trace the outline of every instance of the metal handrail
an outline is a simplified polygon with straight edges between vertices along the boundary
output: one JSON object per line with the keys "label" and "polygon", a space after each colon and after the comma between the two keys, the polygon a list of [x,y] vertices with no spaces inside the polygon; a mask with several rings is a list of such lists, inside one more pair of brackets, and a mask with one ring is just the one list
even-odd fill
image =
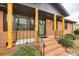
{"label": "metal handrail", "polygon": [[45,50],[44,47],[45,49],[45,44],[43,38],[40,38],[40,43],[39,41],[41,51],[40,51],[42,56],[46,55],[45,54]]}
{"label": "metal handrail", "polygon": [[[38,42],[36,43],[36,47],[39,51],[42,57],[43,56],[45,55],[44,51],[45,53],[44,47],[45,49],[45,44],[43,38],[38,37]],[[39,35],[40,34],[36,35],[39,36]],[[38,33],[38,32],[37,31],[37,33]]]}

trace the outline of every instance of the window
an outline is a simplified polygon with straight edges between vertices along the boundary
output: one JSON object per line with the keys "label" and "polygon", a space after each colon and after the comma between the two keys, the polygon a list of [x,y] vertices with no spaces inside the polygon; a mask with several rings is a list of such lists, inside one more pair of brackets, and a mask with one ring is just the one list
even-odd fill
{"label": "window", "polygon": [[64,25],[65,29],[67,29],[67,23],[66,21]]}
{"label": "window", "polygon": [[[22,31],[27,31],[34,30],[34,19],[33,18],[24,16],[19,16],[17,15],[13,17],[13,30]],[[4,19],[4,31],[7,31],[8,27],[6,26],[8,26],[7,21],[7,16],[5,14]]]}
{"label": "window", "polygon": [[15,21],[16,19],[16,30],[20,31],[24,31],[28,30],[26,31],[34,30],[34,19],[30,17],[18,16],[20,17],[16,17]]}

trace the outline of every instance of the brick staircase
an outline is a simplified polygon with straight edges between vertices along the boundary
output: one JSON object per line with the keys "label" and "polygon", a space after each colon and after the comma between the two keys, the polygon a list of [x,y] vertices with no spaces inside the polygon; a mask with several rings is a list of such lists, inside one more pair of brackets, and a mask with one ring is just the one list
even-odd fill
{"label": "brick staircase", "polygon": [[58,43],[55,39],[49,39],[51,40],[47,39],[49,40],[44,40],[45,46],[45,50],[44,48],[45,52],[45,56],[68,56],[69,55],[62,46],[62,45]]}

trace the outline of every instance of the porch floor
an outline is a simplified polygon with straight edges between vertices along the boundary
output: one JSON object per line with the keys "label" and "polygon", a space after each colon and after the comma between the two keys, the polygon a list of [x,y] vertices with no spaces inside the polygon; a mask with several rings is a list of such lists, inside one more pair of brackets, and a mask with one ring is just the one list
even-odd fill
{"label": "porch floor", "polygon": [[[34,42],[35,42],[35,38],[30,38],[26,39],[18,39],[15,44],[16,45],[25,44],[29,43],[27,44]],[[51,40],[52,39],[44,38],[39,38],[45,41],[47,40]]]}

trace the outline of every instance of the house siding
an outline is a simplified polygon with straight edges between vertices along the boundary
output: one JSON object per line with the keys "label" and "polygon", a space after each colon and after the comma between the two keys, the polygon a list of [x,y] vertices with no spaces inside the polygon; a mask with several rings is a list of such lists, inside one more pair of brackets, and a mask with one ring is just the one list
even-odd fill
{"label": "house siding", "polygon": [[73,23],[68,23],[67,27],[68,26],[69,27],[65,30],[65,34],[72,33],[73,29]]}
{"label": "house siding", "polygon": [[5,32],[3,32],[3,11],[0,11],[0,47],[5,47],[7,45],[5,44],[7,40],[7,33]]}
{"label": "house siding", "polygon": [[[71,23],[67,22],[67,29],[65,29],[65,34],[72,33],[73,29],[73,23]],[[60,21],[58,21],[58,29],[57,30],[61,32],[62,32],[62,22]]]}
{"label": "house siding", "polygon": [[[46,19],[46,35],[49,36],[51,35],[51,36],[54,35],[54,30],[53,30],[53,23],[52,23],[52,19]],[[67,29],[65,29],[65,34],[69,34],[69,33],[72,33],[73,30],[73,23],[69,23],[69,22],[67,22]],[[62,35],[62,21],[59,21],[57,20],[58,25],[57,25],[57,32],[59,32],[59,35]],[[58,34],[58,33],[57,34]]]}

